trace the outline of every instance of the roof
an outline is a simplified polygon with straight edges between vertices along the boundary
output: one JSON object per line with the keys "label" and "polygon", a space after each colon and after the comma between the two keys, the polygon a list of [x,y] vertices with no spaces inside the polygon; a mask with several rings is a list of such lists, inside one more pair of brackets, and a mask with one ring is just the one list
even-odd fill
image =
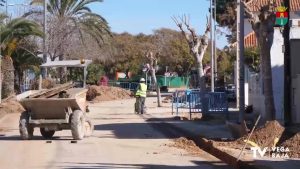
{"label": "roof", "polygon": [[[247,3],[250,7],[252,11],[257,12],[255,11],[259,11],[262,6],[269,5],[267,4],[271,1],[269,0],[252,0]],[[300,0],[290,0],[290,8],[291,8],[290,10],[291,12],[300,11]],[[276,6],[280,6],[284,0],[275,0],[275,2]]]}
{"label": "roof", "polygon": [[83,64],[81,64],[80,60],[65,60],[61,61],[52,61],[42,64],[41,67],[85,67],[92,63],[92,60],[85,60],[85,63]]}

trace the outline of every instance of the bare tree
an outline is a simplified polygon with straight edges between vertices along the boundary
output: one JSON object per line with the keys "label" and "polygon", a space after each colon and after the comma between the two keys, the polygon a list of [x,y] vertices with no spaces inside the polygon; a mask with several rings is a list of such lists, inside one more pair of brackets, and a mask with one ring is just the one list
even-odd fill
{"label": "bare tree", "polygon": [[[189,45],[190,51],[191,53],[194,57],[197,62],[197,70],[199,81],[198,80],[198,85],[202,91],[206,89],[205,78],[203,68],[203,63],[202,63],[204,55],[208,46],[208,38],[210,30],[210,24],[208,21],[208,17],[205,31],[203,35],[199,37],[196,33],[195,29],[190,27],[189,19],[190,18],[185,15],[181,16],[183,17],[177,17],[181,20],[179,20],[175,17],[171,17],[175,23],[179,28],[184,36]],[[189,32],[189,33],[183,28],[183,24]]]}
{"label": "bare tree", "polygon": [[274,31],[274,27],[276,16],[274,12],[275,10],[275,6],[273,0],[271,0],[268,5],[262,6],[258,13],[251,11],[251,6],[243,1],[245,8],[245,12],[248,19],[251,24],[257,38],[260,49],[261,72],[263,80],[263,86],[265,101],[265,106],[266,120],[271,120],[275,119],[275,111],[273,93],[272,77],[271,60],[271,56],[270,52],[273,41]]}
{"label": "bare tree", "polygon": [[149,70],[151,74],[152,80],[152,84],[155,85],[157,94],[157,101],[158,107],[161,107],[161,97],[159,85],[158,85],[156,76],[157,66],[158,54],[157,52],[155,56],[154,57],[153,52],[147,52],[146,55],[147,60],[148,58],[149,64]]}

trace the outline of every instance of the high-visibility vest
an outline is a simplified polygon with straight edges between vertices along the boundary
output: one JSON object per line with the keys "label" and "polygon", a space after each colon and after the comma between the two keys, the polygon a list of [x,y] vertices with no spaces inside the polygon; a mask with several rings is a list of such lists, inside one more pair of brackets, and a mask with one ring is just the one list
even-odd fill
{"label": "high-visibility vest", "polygon": [[136,93],[136,96],[145,97],[146,97],[147,87],[147,85],[143,83],[140,83],[138,89]]}

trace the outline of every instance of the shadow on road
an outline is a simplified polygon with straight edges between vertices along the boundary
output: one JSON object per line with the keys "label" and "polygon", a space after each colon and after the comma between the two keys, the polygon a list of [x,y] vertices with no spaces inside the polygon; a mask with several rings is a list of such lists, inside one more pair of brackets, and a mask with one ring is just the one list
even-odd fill
{"label": "shadow on road", "polygon": [[[104,163],[68,163],[71,165],[65,167],[59,166],[59,168],[68,169],[113,169],[111,168],[118,169],[200,169],[198,168],[205,169],[231,169],[231,168],[223,163],[218,162],[214,161],[210,162],[202,161],[192,161],[193,164],[194,162],[194,166],[183,166],[169,165],[149,164],[124,164]],[[75,165],[80,165],[80,167],[79,167]]]}
{"label": "shadow on road", "polygon": [[[70,141],[74,139],[70,136],[70,137],[65,136],[63,137],[54,136],[53,138],[49,139],[45,139],[41,136],[35,136],[30,140],[27,141],[39,141],[44,140],[44,141],[49,140],[53,140],[66,141]],[[27,140],[22,140],[20,136],[18,135],[14,135],[10,136],[0,135],[0,141],[25,141]]]}
{"label": "shadow on road", "polygon": [[95,130],[100,131],[111,131],[116,138],[121,139],[154,139],[173,138],[178,138],[179,136],[173,134],[177,132],[170,132],[170,127],[167,126],[163,123],[112,123],[114,124],[109,124],[95,125]]}

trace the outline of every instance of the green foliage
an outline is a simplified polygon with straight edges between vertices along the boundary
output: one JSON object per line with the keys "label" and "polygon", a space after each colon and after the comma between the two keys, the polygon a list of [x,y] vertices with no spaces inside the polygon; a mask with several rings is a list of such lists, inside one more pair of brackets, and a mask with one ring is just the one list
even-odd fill
{"label": "green foliage", "polygon": [[[82,41],[84,44],[83,34],[86,33],[90,35],[90,37],[94,39],[99,45],[103,42],[105,37],[110,34],[110,29],[106,20],[100,15],[93,12],[90,8],[91,5],[95,5],[96,2],[101,2],[104,0],[49,0],[47,7],[48,13],[54,18],[55,18],[64,24],[68,25],[70,30],[78,30]],[[43,6],[42,0],[32,0],[31,4],[36,5]],[[43,12],[40,10],[36,11],[32,11],[28,14],[40,14]]]}
{"label": "green foliage", "polygon": [[1,48],[3,52],[2,55],[6,56],[10,56],[13,52],[13,51],[17,49],[20,43],[25,37],[32,36],[37,36],[42,37],[43,35],[39,25],[36,23],[32,21],[22,18],[18,18],[11,20],[6,24],[2,24],[0,33],[1,39]]}
{"label": "green foliage", "polygon": [[232,57],[233,56],[226,54],[228,53],[223,52],[219,52],[218,57],[218,63],[217,61],[218,65],[217,64],[218,68],[218,75],[221,77],[223,77],[231,74],[234,70],[234,66],[232,60],[231,56]]}
{"label": "green foliage", "polygon": [[127,33],[124,33],[120,34],[115,34],[111,40],[111,41],[108,46],[105,47],[111,55],[110,59],[105,62],[102,62],[106,71],[107,72],[113,74],[116,72],[124,72],[128,71],[134,74],[140,74],[142,66],[145,62],[145,55],[146,51],[150,48],[152,44],[151,39],[152,41],[151,36],[140,34],[135,36]]}
{"label": "green foliage", "polygon": [[103,66],[100,64],[90,64],[87,69],[88,72],[87,77],[87,83],[90,84],[97,84],[98,81],[101,77],[102,76],[105,74],[104,71]]}
{"label": "green foliage", "polygon": [[231,30],[231,35],[228,35],[227,37],[229,42],[235,42],[236,40],[236,18],[237,20],[236,13],[236,0],[220,0],[220,2],[218,1],[217,5],[217,9],[216,13],[217,13],[216,19],[217,17],[217,22],[220,26],[229,28],[230,32]]}
{"label": "green foliage", "polygon": [[249,68],[250,68],[255,72],[259,72],[260,57],[259,48],[247,48],[245,51],[245,64],[249,66]]}
{"label": "green foliage", "polygon": [[[97,63],[91,63],[87,68],[87,81],[85,81],[89,84],[97,84],[98,81],[105,73],[102,65]],[[68,79],[74,81],[83,81],[83,68],[68,68],[69,70]]]}
{"label": "green foliage", "polygon": [[[180,32],[169,29],[164,28],[154,31],[154,34],[150,35],[139,34],[137,35],[132,35],[128,33],[114,34],[112,39],[110,43],[103,48],[107,50],[102,53],[110,53],[110,59],[105,61],[99,62],[103,65],[105,72],[111,75],[118,71],[121,72],[125,72],[129,71],[134,75],[142,75],[142,66],[147,63],[147,59],[145,57],[145,53],[150,50],[154,53],[158,53],[159,55],[158,63],[159,69],[156,75],[163,75],[165,71],[166,66],[168,66],[168,71],[177,72],[178,75],[183,76],[189,75],[190,71],[194,67],[196,63],[193,56],[190,54],[190,50],[188,44]],[[204,57],[204,64],[208,64],[210,61],[210,51],[211,50],[207,50]],[[211,47],[208,45],[208,49]]]}
{"label": "green foliage", "polygon": [[157,51],[159,52],[159,59],[158,63],[161,68],[157,74],[163,74],[165,71],[165,67],[168,66],[168,70],[177,72],[180,76],[188,74],[193,66],[195,62],[194,57],[190,54],[190,50],[188,45],[186,41],[182,36],[181,33],[173,30],[167,29],[159,29],[161,30],[156,30],[154,33],[154,38],[156,46]]}
{"label": "green foliage", "polygon": [[32,53],[27,50],[20,48],[16,50],[15,50],[12,56],[14,67],[16,71],[21,73],[22,72],[26,70],[26,69],[30,69],[31,70],[37,74],[39,73],[39,67],[42,62],[42,59],[38,57]]}

